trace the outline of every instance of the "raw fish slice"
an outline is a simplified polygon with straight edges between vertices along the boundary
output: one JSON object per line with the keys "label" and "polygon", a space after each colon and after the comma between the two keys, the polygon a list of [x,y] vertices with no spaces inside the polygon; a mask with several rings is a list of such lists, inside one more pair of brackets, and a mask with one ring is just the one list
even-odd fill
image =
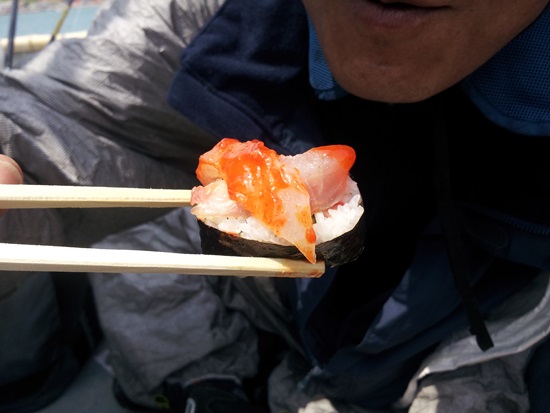
{"label": "raw fish slice", "polygon": [[278,236],[285,239],[297,247],[299,251],[303,253],[307,260],[315,264],[316,261],[316,254],[315,250],[316,236],[313,226],[313,220],[311,211],[309,195],[306,188],[301,182],[298,174],[289,176],[288,185],[273,192],[274,202],[273,208],[265,208],[261,207],[261,215],[256,216],[269,228]]}
{"label": "raw fish slice", "polygon": [[243,156],[247,156],[247,154],[254,151],[257,146],[257,141],[242,142],[232,138],[224,138],[212,149],[200,156],[198,168],[196,170],[197,177],[202,184],[206,185],[215,180],[219,179],[223,179],[227,173],[232,171],[225,171],[236,160]]}
{"label": "raw fish slice", "polygon": [[199,186],[194,188],[191,195],[190,202],[193,206],[190,212],[202,221],[209,220],[214,222],[231,217],[245,219],[251,215],[235,201],[230,199],[226,183],[223,179],[218,179],[205,186]]}
{"label": "raw fish slice", "polygon": [[313,214],[326,210],[341,201],[344,197],[347,189],[349,172],[355,161],[356,156],[353,148],[343,145],[333,145],[314,148],[302,154],[283,157],[284,165],[297,168],[310,196],[310,206]]}

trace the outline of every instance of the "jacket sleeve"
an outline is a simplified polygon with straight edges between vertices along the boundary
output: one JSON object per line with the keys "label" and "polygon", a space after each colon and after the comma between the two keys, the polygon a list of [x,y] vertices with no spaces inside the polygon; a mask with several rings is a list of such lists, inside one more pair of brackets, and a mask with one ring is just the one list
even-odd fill
{"label": "jacket sleeve", "polygon": [[182,53],[180,67],[169,90],[168,101],[177,110],[219,138],[229,136],[243,140],[261,139],[270,147],[281,153],[300,153],[311,147],[322,144],[321,132],[312,107],[315,99],[308,77],[308,49],[309,45],[307,15],[301,2],[293,0],[228,0],[191,43]]}

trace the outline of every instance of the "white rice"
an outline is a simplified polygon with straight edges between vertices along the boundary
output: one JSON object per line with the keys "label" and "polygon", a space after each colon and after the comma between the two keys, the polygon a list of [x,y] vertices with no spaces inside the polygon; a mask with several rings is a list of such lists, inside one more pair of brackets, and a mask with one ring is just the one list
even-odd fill
{"label": "white rice", "polygon": [[335,208],[330,209],[324,213],[322,212],[314,214],[315,222],[313,225],[317,238],[316,245],[333,239],[341,235],[350,231],[355,227],[363,213],[364,209],[361,203],[361,198],[359,194],[355,194],[346,204],[339,205]]}

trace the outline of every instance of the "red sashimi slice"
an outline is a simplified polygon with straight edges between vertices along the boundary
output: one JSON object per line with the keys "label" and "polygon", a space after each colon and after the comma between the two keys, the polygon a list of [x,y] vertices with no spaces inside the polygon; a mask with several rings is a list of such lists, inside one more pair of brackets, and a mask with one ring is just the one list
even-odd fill
{"label": "red sashimi slice", "polygon": [[325,211],[343,199],[347,189],[347,180],[349,172],[355,161],[356,155],[354,149],[345,145],[332,145],[314,148],[302,154],[284,157],[285,165],[297,168],[310,196],[310,206],[313,214],[321,211]]}

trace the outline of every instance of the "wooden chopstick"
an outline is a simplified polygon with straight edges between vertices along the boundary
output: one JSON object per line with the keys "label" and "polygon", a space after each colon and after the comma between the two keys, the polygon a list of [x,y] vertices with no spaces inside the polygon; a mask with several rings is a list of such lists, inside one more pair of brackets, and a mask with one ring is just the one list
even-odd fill
{"label": "wooden chopstick", "polygon": [[[0,271],[55,271],[59,272],[146,273],[168,273],[233,276],[292,277],[320,277],[325,271],[325,264],[321,261],[313,265],[305,260],[279,259],[260,257],[226,256],[129,250],[84,248],[38,245],[0,243]],[[190,206],[190,190],[81,186],[29,185],[16,185],[0,184],[0,209],[43,208],[151,207],[177,207]]]}
{"label": "wooden chopstick", "polygon": [[325,272],[325,265],[322,261],[312,264],[304,260],[279,259],[271,258],[193,254],[189,254],[136,250],[102,249],[22,244],[0,243],[0,270],[15,271],[95,272],[108,273],[167,273],[228,276],[289,277],[318,278]]}
{"label": "wooden chopstick", "polygon": [[89,208],[112,207],[176,207],[189,206],[191,191],[183,189],[160,189],[138,188],[81,186],[35,185],[26,184],[18,185],[0,184],[0,209],[45,208]]}

